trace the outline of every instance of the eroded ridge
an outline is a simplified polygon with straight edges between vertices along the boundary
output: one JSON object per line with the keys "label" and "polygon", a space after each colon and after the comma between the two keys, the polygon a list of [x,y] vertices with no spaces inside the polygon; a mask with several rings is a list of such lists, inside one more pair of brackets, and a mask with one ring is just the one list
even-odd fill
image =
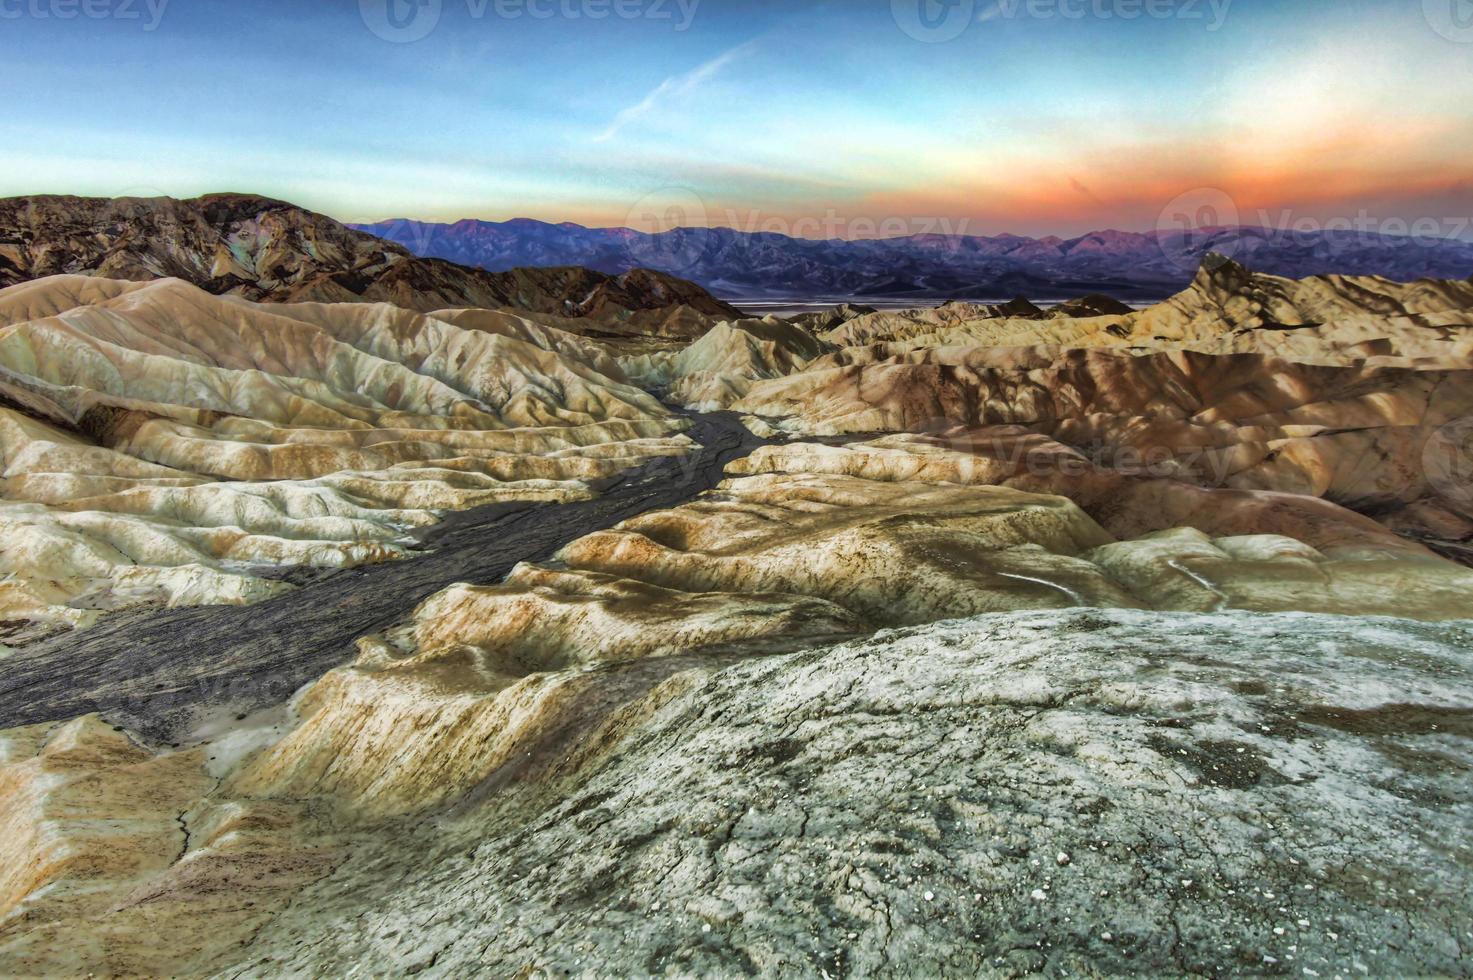
{"label": "eroded ridge", "polygon": [[0,291],[0,464],[3,474],[0,616],[14,624],[87,625],[101,611],[149,601],[178,605],[252,602],[280,593],[286,585],[255,570],[286,565],[342,567],[400,558],[413,543],[412,532],[438,521],[444,512],[506,501],[573,501],[591,498],[594,485],[656,458],[682,455],[692,448],[681,421],[627,380],[606,350],[582,338],[508,314],[487,311],[464,327],[465,315],[428,316],[385,305],[262,305],[213,296],[177,279],[140,283],[62,275]]}

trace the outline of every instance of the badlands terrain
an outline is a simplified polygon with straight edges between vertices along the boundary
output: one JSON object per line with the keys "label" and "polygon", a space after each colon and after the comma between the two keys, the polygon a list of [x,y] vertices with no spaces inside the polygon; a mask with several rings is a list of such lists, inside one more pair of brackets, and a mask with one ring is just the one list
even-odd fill
{"label": "badlands terrain", "polygon": [[892,314],[851,307],[793,320],[744,317],[692,285],[655,274],[533,270],[506,278],[414,256],[286,205],[237,197],[124,204],[117,220],[101,204],[42,198],[0,206],[0,478],[0,620],[0,973],[25,976],[365,974],[882,976],[1080,974],[1345,976],[1473,974],[1473,282],[1335,276],[1284,280],[1211,256],[1185,291],[1140,312],[1098,296],[1058,306],[953,304]]}

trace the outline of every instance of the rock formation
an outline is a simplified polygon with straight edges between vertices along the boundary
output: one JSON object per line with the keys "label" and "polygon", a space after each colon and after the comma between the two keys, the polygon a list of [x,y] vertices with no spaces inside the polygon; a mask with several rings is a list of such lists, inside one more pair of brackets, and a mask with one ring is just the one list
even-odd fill
{"label": "rock formation", "polygon": [[1117,540],[1069,500],[1006,488],[812,474],[781,474],[732,479],[712,496],[583,537],[561,550],[552,566],[521,565],[502,585],[453,588],[424,602],[410,625],[361,642],[357,664],[329,674],[298,702],[307,721],[243,771],[237,788],[253,795],[293,798],[327,793],[369,813],[402,813],[460,799],[552,732],[587,722],[594,705],[694,657],[721,658],[772,652],[822,640],[999,611],[1088,607],[1212,612],[1226,610],[1304,611],[1446,620],[1470,617],[1473,573],[1326,505],[1302,534],[1320,545],[1283,533],[1211,534],[1195,528],[1162,526],[1131,540]]}
{"label": "rock formation", "polygon": [[738,312],[689,282],[646,269],[623,270],[616,277],[581,268],[511,268],[495,274],[441,260],[417,258],[401,245],[350,228],[332,219],[283,202],[249,195],[214,194],[192,200],[42,196],[0,200],[0,287],[59,274],[84,274],[124,280],[179,278],[212,293],[234,295],[260,302],[385,302],[424,312],[454,307],[505,308],[569,318],[587,317],[616,324],[635,317],[646,327],[672,322],[710,326],[709,316],[734,317]]}
{"label": "rock formation", "polygon": [[3,475],[3,619],[79,625],[101,610],[142,601],[181,603],[253,601],[283,587],[250,574],[253,566],[293,564],[340,567],[402,555],[410,530],[436,521],[438,512],[505,500],[570,500],[589,496],[590,485],[652,457],[683,452],[682,424],[626,379],[605,349],[578,337],[506,314],[464,310],[441,318],[380,304],[256,304],[212,295],[177,279],[140,282],[63,275],[0,290],[0,459]]}
{"label": "rock formation", "polygon": [[1134,313],[1039,320],[953,307],[905,314],[875,313],[854,317],[819,338],[836,349],[784,377],[757,381],[730,407],[798,436],[832,436],[901,431],[928,433],[965,450],[999,440],[1012,444],[1019,425],[1106,465],[1212,487],[1320,496],[1379,518],[1389,526],[1457,551],[1473,534],[1473,494],[1460,493],[1458,479],[1427,460],[1444,449],[1453,454],[1457,427],[1473,413],[1473,287],[1459,282],[1393,283],[1387,280],[1332,277],[1295,281],[1254,274],[1230,261],[1206,263],[1192,287],[1167,302]]}
{"label": "rock formation", "polygon": [[1473,324],[1473,281],[1425,281],[1401,283],[1374,277],[1321,276],[1298,281],[1254,273],[1237,263],[1212,255],[1187,289],[1160,303],[1132,313],[1058,318],[1039,324],[1032,316],[1012,316],[1000,308],[960,304],[913,312],[871,314],[851,319],[822,338],[840,347],[891,345],[897,351],[926,346],[1045,347],[1066,349],[1108,347],[1136,350],[1191,350],[1213,354],[1250,353],[1273,355],[1304,363],[1343,364],[1361,362],[1422,366],[1427,364],[1466,365],[1470,353],[1468,327]]}
{"label": "rock formation", "polygon": [[773,318],[724,321],[681,350],[622,357],[621,365],[632,381],[661,394],[668,401],[696,411],[721,410],[745,397],[756,381],[783,377],[801,370],[834,348],[818,340],[801,326]]}
{"label": "rock formation", "polygon": [[1112,297],[1099,294],[1091,294],[1061,303],[1047,311],[1047,316],[1074,318],[1115,315],[1128,315],[1133,311],[1129,306]]}
{"label": "rock formation", "polygon": [[[361,853],[304,895],[225,962],[257,970],[328,971],[370,958],[383,969],[450,975],[473,969],[582,974],[1020,975],[1052,968],[1073,973],[1335,975],[1461,972],[1467,936],[1469,709],[1465,628],[1312,616],[1045,611],[962,620],[817,651],[688,672],[654,689],[643,704],[595,730],[605,765],[535,818],[511,809],[529,798],[506,792],[498,806],[449,815],[434,853]],[[544,779],[573,781],[573,772],[553,768]]]}

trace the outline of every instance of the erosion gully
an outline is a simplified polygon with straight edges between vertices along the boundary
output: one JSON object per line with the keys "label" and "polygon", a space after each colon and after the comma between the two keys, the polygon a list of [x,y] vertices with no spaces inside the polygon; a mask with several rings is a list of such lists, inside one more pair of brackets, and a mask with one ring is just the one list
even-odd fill
{"label": "erosion gully", "polygon": [[298,588],[252,606],[209,606],[170,610],[146,609],[116,613],[90,628],[58,635],[15,651],[0,667],[0,728],[62,720],[94,711],[159,743],[178,743],[205,717],[231,711],[243,715],[284,702],[297,689],[355,656],[354,640],[404,621],[422,600],[456,582],[495,584],[521,561],[545,559],[572,540],[646,512],[676,506],[717,485],[727,464],[765,443],[745,430],[735,413],[684,413],[698,447],[684,458],[655,460],[603,486],[596,499],[565,504],[503,503],[456,513],[419,535],[424,550],[402,560],[333,572],[296,571],[287,576]]}

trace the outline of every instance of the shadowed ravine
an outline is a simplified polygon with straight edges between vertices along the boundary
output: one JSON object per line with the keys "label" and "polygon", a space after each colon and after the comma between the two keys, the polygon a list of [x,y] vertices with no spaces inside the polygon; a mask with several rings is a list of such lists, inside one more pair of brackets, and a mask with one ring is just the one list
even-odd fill
{"label": "shadowed ravine", "polygon": [[675,506],[718,484],[725,466],[761,444],[732,413],[691,414],[689,436],[701,445],[685,458],[656,460],[624,476],[593,500],[563,504],[498,504],[453,515],[421,536],[430,551],[405,560],[321,574],[289,593],[252,606],[214,606],[120,613],[85,631],[67,633],[17,651],[6,662],[0,689],[0,727],[34,724],[98,712],[149,737],[177,743],[207,714],[246,713],[285,701],[296,689],[354,656],[354,640],[402,621],[425,598],[456,582],[495,583],[519,562],[547,557],[568,542],[646,511]]}

